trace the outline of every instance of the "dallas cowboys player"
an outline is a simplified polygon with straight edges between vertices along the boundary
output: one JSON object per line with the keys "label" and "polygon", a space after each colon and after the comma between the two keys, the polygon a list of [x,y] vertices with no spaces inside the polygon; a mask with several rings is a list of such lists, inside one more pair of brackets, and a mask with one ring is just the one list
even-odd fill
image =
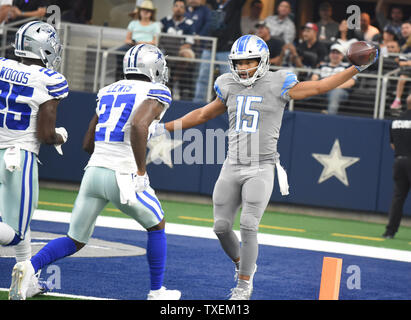
{"label": "dallas cowboys player", "polygon": [[[61,47],[59,37],[54,28],[49,24],[38,21],[32,21],[22,26],[15,35],[15,55],[21,58],[21,62],[0,57],[0,210],[2,217],[0,224],[0,245],[14,246],[17,263],[31,258],[31,251],[30,222],[34,211],[38,203],[38,155],[41,143],[55,145],[58,149],[68,139],[67,131],[63,128],[55,128],[57,109],[59,102],[68,95],[69,90],[67,82],[63,75],[55,71],[60,63]],[[30,280],[28,297],[38,293],[45,288],[39,286],[37,278],[33,276]]]}
{"label": "dallas cowboys player", "polygon": [[[216,99],[203,107],[195,110],[176,120],[154,126],[150,133],[152,137],[163,134],[166,130],[171,131],[188,128],[201,124],[228,111],[229,123],[229,141],[228,156],[223,165],[213,192],[214,230],[225,252],[235,264],[238,278],[237,286],[232,291],[231,299],[236,300],[250,299],[253,288],[253,277],[257,269],[256,263],[258,252],[257,234],[259,223],[272,193],[274,177],[274,169],[277,168],[280,188],[283,195],[288,193],[288,185],[286,173],[279,163],[279,156],[277,152],[277,144],[285,105],[291,99],[302,99],[324,93],[340,85],[369,66],[353,66],[339,73],[319,81],[299,82],[295,74],[289,70],[269,71],[269,51],[265,42],[259,37],[252,35],[245,35],[236,40],[232,47],[229,57],[231,73],[222,74],[215,82]],[[240,221],[241,247],[238,239],[232,229],[236,214],[240,206],[242,206]]]}
{"label": "dallas cowboys player", "polygon": [[124,56],[123,67],[125,78],[101,89],[98,93],[96,114],[91,121],[83,143],[83,148],[92,154],[85,171],[74,207],[67,236],[53,240],[44,247],[30,260],[18,263],[14,266],[12,286],[10,290],[10,297],[14,299],[26,299],[27,279],[34,273],[46,265],[78,251],[87,243],[93,232],[97,217],[110,200],[120,210],[136,220],[148,231],[147,256],[151,278],[151,289],[147,296],[147,300],[178,300],[182,293],[177,290],[168,290],[162,286],[164,277],[167,245],[166,241],[164,213],[154,191],[150,186],[145,164],[148,129],[149,125],[160,120],[171,103],[171,92],[164,84],[169,77],[164,56],[156,46],[141,44],[131,48]]}

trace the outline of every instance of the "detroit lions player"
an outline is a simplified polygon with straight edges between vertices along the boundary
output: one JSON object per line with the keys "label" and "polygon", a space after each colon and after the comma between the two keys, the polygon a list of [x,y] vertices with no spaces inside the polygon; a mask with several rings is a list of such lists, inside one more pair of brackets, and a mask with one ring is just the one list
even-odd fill
{"label": "detroit lions player", "polygon": [[[67,140],[67,131],[63,128],[55,128],[57,109],[59,102],[68,95],[69,90],[67,82],[63,75],[54,70],[58,68],[60,61],[61,46],[58,34],[53,27],[45,22],[33,21],[22,26],[15,35],[14,52],[16,56],[21,58],[21,62],[0,57],[0,210],[2,217],[0,224],[0,245],[14,246],[17,263],[31,258],[31,251],[30,222],[34,211],[37,207],[39,190],[37,161],[41,142],[59,147]],[[37,279],[33,276],[28,296],[38,293],[42,288],[38,286]]]}
{"label": "detroit lions player", "polygon": [[168,72],[163,54],[157,47],[145,43],[130,48],[124,57],[123,66],[125,78],[101,89],[98,93],[96,114],[91,121],[83,143],[83,148],[92,154],[85,171],[74,207],[67,236],[53,240],[40,250],[31,260],[18,263],[14,267],[16,275],[21,274],[21,279],[13,275],[14,286],[10,289],[10,296],[16,299],[24,299],[29,276],[46,265],[78,251],[87,243],[93,232],[96,218],[109,201],[126,214],[133,218],[148,231],[147,256],[151,278],[151,289],[147,296],[147,300],[178,300],[182,293],[177,290],[168,290],[162,286],[164,277],[167,245],[166,241],[164,213],[154,191],[150,186],[145,164],[148,128],[152,122],[156,123],[161,119],[171,102],[171,92],[164,84],[168,78]]}
{"label": "detroit lions player", "polygon": [[[223,165],[213,192],[214,230],[225,252],[236,265],[236,271],[238,278],[237,286],[232,291],[231,299],[250,299],[253,288],[253,277],[257,267],[256,263],[258,252],[257,233],[259,224],[272,192],[274,177],[274,169],[277,168],[280,188],[283,195],[288,194],[288,185],[286,173],[279,163],[279,155],[277,151],[277,144],[285,106],[290,99],[302,99],[324,93],[342,84],[368,66],[352,66],[344,71],[319,81],[299,82],[295,74],[289,70],[269,71],[269,51],[265,42],[259,37],[252,35],[245,35],[236,40],[232,47],[229,57],[231,73],[222,74],[215,82],[216,99],[203,107],[195,110],[176,120],[162,124],[157,124],[150,133],[152,137],[163,134],[166,130],[170,131],[189,128],[201,124],[228,111],[229,125],[228,146],[228,156]],[[242,206],[240,222],[241,247],[232,227],[239,207]]]}

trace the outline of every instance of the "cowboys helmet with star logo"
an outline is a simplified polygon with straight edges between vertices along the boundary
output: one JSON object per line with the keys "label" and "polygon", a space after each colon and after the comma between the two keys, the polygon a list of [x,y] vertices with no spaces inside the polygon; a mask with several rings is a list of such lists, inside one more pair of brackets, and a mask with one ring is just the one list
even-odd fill
{"label": "cowboys helmet with star logo", "polygon": [[165,84],[168,80],[168,69],[166,65],[166,61],[164,56],[160,49],[153,45],[147,44],[139,44],[129,49],[125,55],[123,61],[123,71],[125,75],[130,74],[142,74],[146,76],[153,82],[161,83]]}
{"label": "cowboys helmet with star logo", "polygon": [[59,36],[54,28],[50,24],[40,21],[31,21],[20,27],[15,36],[14,51],[15,55],[23,58],[40,59],[47,68],[57,70],[61,62],[61,56],[62,48]]}

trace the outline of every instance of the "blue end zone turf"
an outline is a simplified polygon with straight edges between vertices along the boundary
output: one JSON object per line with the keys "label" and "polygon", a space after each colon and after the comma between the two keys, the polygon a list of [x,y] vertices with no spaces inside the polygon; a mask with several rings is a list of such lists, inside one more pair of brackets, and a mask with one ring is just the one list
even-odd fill
{"label": "blue end zone turf", "polygon": [[[257,272],[254,279],[254,291],[252,299],[263,300],[318,300],[323,256],[339,257],[343,259],[340,295],[340,300],[411,300],[411,280],[410,263],[305,250],[260,245]],[[234,284],[234,267],[222,250],[217,240],[173,235],[167,234],[168,248],[165,279],[164,285],[169,288],[181,290],[183,300],[225,300]],[[145,300],[150,287],[149,272],[146,256],[104,258],[66,258],[55,264],[59,266],[61,271],[61,290],[53,291],[69,294],[119,299],[137,299]],[[147,240],[146,232],[96,227],[93,237],[105,240],[125,243],[145,248]],[[68,224],[48,222],[33,220],[31,226],[32,230],[65,234]],[[9,288],[11,270],[15,262],[13,258],[0,258],[0,287]],[[45,268],[42,272],[43,279],[50,276]],[[357,271],[356,275],[361,277],[355,281],[353,270]]]}

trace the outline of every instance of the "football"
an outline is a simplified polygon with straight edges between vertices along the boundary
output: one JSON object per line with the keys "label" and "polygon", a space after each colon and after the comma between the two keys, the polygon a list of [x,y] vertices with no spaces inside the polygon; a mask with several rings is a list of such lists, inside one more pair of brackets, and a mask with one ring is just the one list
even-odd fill
{"label": "football", "polygon": [[358,41],[353,43],[352,43],[348,49],[347,53],[347,57],[350,62],[354,65],[359,66],[366,65],[373,62],[374,59],[376,55],[377,49],[371,44],[365,41]]}

